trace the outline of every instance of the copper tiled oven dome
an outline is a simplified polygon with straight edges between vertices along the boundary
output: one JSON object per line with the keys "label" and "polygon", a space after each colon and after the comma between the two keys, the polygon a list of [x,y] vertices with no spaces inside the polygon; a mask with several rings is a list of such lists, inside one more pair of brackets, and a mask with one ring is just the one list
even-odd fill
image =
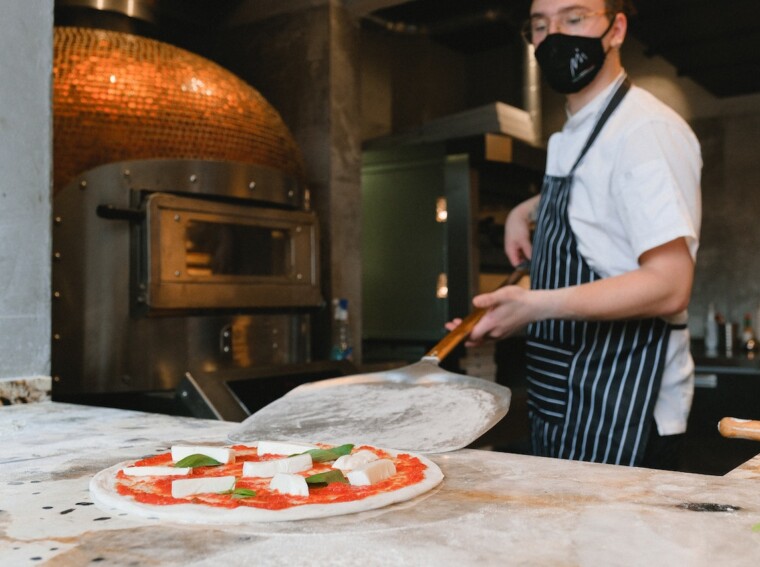
{"label": "copper tiled oven dome", "polygon": [[291,134],[278,113],[256,90],[230,72],[207,59],[168,44],[138,36],[118,32],[76,27],[57,27],[54,32],[54,184],[56,192],[81,172],[102,164],[124,160],[154,158],[181,158],[231,161],[268,166],[302,179],[304,175],[303,159]]}

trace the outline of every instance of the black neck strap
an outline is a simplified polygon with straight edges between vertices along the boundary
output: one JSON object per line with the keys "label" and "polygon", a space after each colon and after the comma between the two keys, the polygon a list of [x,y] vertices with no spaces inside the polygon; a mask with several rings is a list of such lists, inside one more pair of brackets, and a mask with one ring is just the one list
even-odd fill
{"label": "black neck strap", "polygon": [[599,118],[570,172],[571,176],[597,137],[608,119],[630,89],[631,83],[627,76],[612,96],[603,112]]}

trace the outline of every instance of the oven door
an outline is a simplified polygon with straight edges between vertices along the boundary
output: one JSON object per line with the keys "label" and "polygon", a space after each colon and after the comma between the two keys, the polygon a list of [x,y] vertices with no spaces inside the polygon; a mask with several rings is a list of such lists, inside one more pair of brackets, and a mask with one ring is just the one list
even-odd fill
{"label": "oven door", "polygon": [[317,222],[315,213],[247,205],[237,205],[164,193],[152,193],[145,201],[146,221],[139,232],[137,278],[135,300],[140,308],[154,314],[167,310],[230,309],[318,306],[322,302],[318,278],[318,245]]}

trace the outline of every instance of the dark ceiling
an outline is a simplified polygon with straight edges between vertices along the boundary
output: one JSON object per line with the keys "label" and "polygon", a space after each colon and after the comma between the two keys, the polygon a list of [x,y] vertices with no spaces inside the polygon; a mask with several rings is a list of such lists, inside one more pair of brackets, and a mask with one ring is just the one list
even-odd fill
{"label": "dark ceiling", "polygon": [[[630,20],[630,33],[644,44],[647,56],[661,56],[675,67],[679,74],[690,78],[717,97],[729,97],[760,92],[760,0],[632,0],[638,11]],[[519,30],[529,11],[531,0],[344,0],[347,5],[370,7],[360,10],[363,25],[387,30],[395,34],[423,35],[450,48],[468,53],[491,49],[520,41]],[[239,6],[256,0],[136,0],[137,4],[160,7],[159,15],[168,17],[167,22],[158,22],[167,41],[174,41],[181,45],[196,36],[201,37],[227,17]],[[100,5],[99,0],[56,0],[56,23],[65,22],[66,10],[92,4]],[[388,6],[370,12],[372,6]]]}
{"label": "dark ceiling", "polygon": [[[638,13],[630,19],[630,33],[645,45],[647,56],[661,56],[676,68],[678,74],[690,78],[717,97],[729,97],[760,92],[760,0],[725,0],[719,3],[712,0],[633,0]],[[490,49],[518,41],[520,24],[528,14],[530,0],[465,0],[459,1],[415,0],[378,10],[366,16],[365,25],[385,28],[392,34],[424,34],[447,47],[467,53]]]}

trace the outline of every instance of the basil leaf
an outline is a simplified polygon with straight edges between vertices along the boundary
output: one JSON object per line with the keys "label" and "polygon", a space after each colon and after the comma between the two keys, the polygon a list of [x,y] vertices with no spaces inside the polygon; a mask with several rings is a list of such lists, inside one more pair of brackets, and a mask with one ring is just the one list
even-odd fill
{"label": "basil leaf", "polygon": [[192,468],[204,466],[220,466],[222,463],[208,456],[201,454],[192,454],[182,459],[173,465],[176,467],[181,468],[187,467]]}
{"label": "basil leaf", "polygon": [[253,490],[245,488],[237,488],[230,492],[232,497],[237,499],[255,497],[257,494],[257,492]]}
{"label": "basil leaf", "polygon": [[336,482],[341,483],[348,483],[348,481],[339,469],[333,470],[309,476],[305,478],[307,484],[314,485],[325,485]]}
{"label": "basil leaf", "polygon": [[321,463],[322,462],[333,461],[341,456],[350,454],[354,446],[353,444],[346,444],[328,449],[314,449],[304,452],[311,455],[313,462]]}
{"label": "basil leaf", "polygon": [[756,532],[760,532],[760,523],[759,523],[752,526],[752,531]]}

